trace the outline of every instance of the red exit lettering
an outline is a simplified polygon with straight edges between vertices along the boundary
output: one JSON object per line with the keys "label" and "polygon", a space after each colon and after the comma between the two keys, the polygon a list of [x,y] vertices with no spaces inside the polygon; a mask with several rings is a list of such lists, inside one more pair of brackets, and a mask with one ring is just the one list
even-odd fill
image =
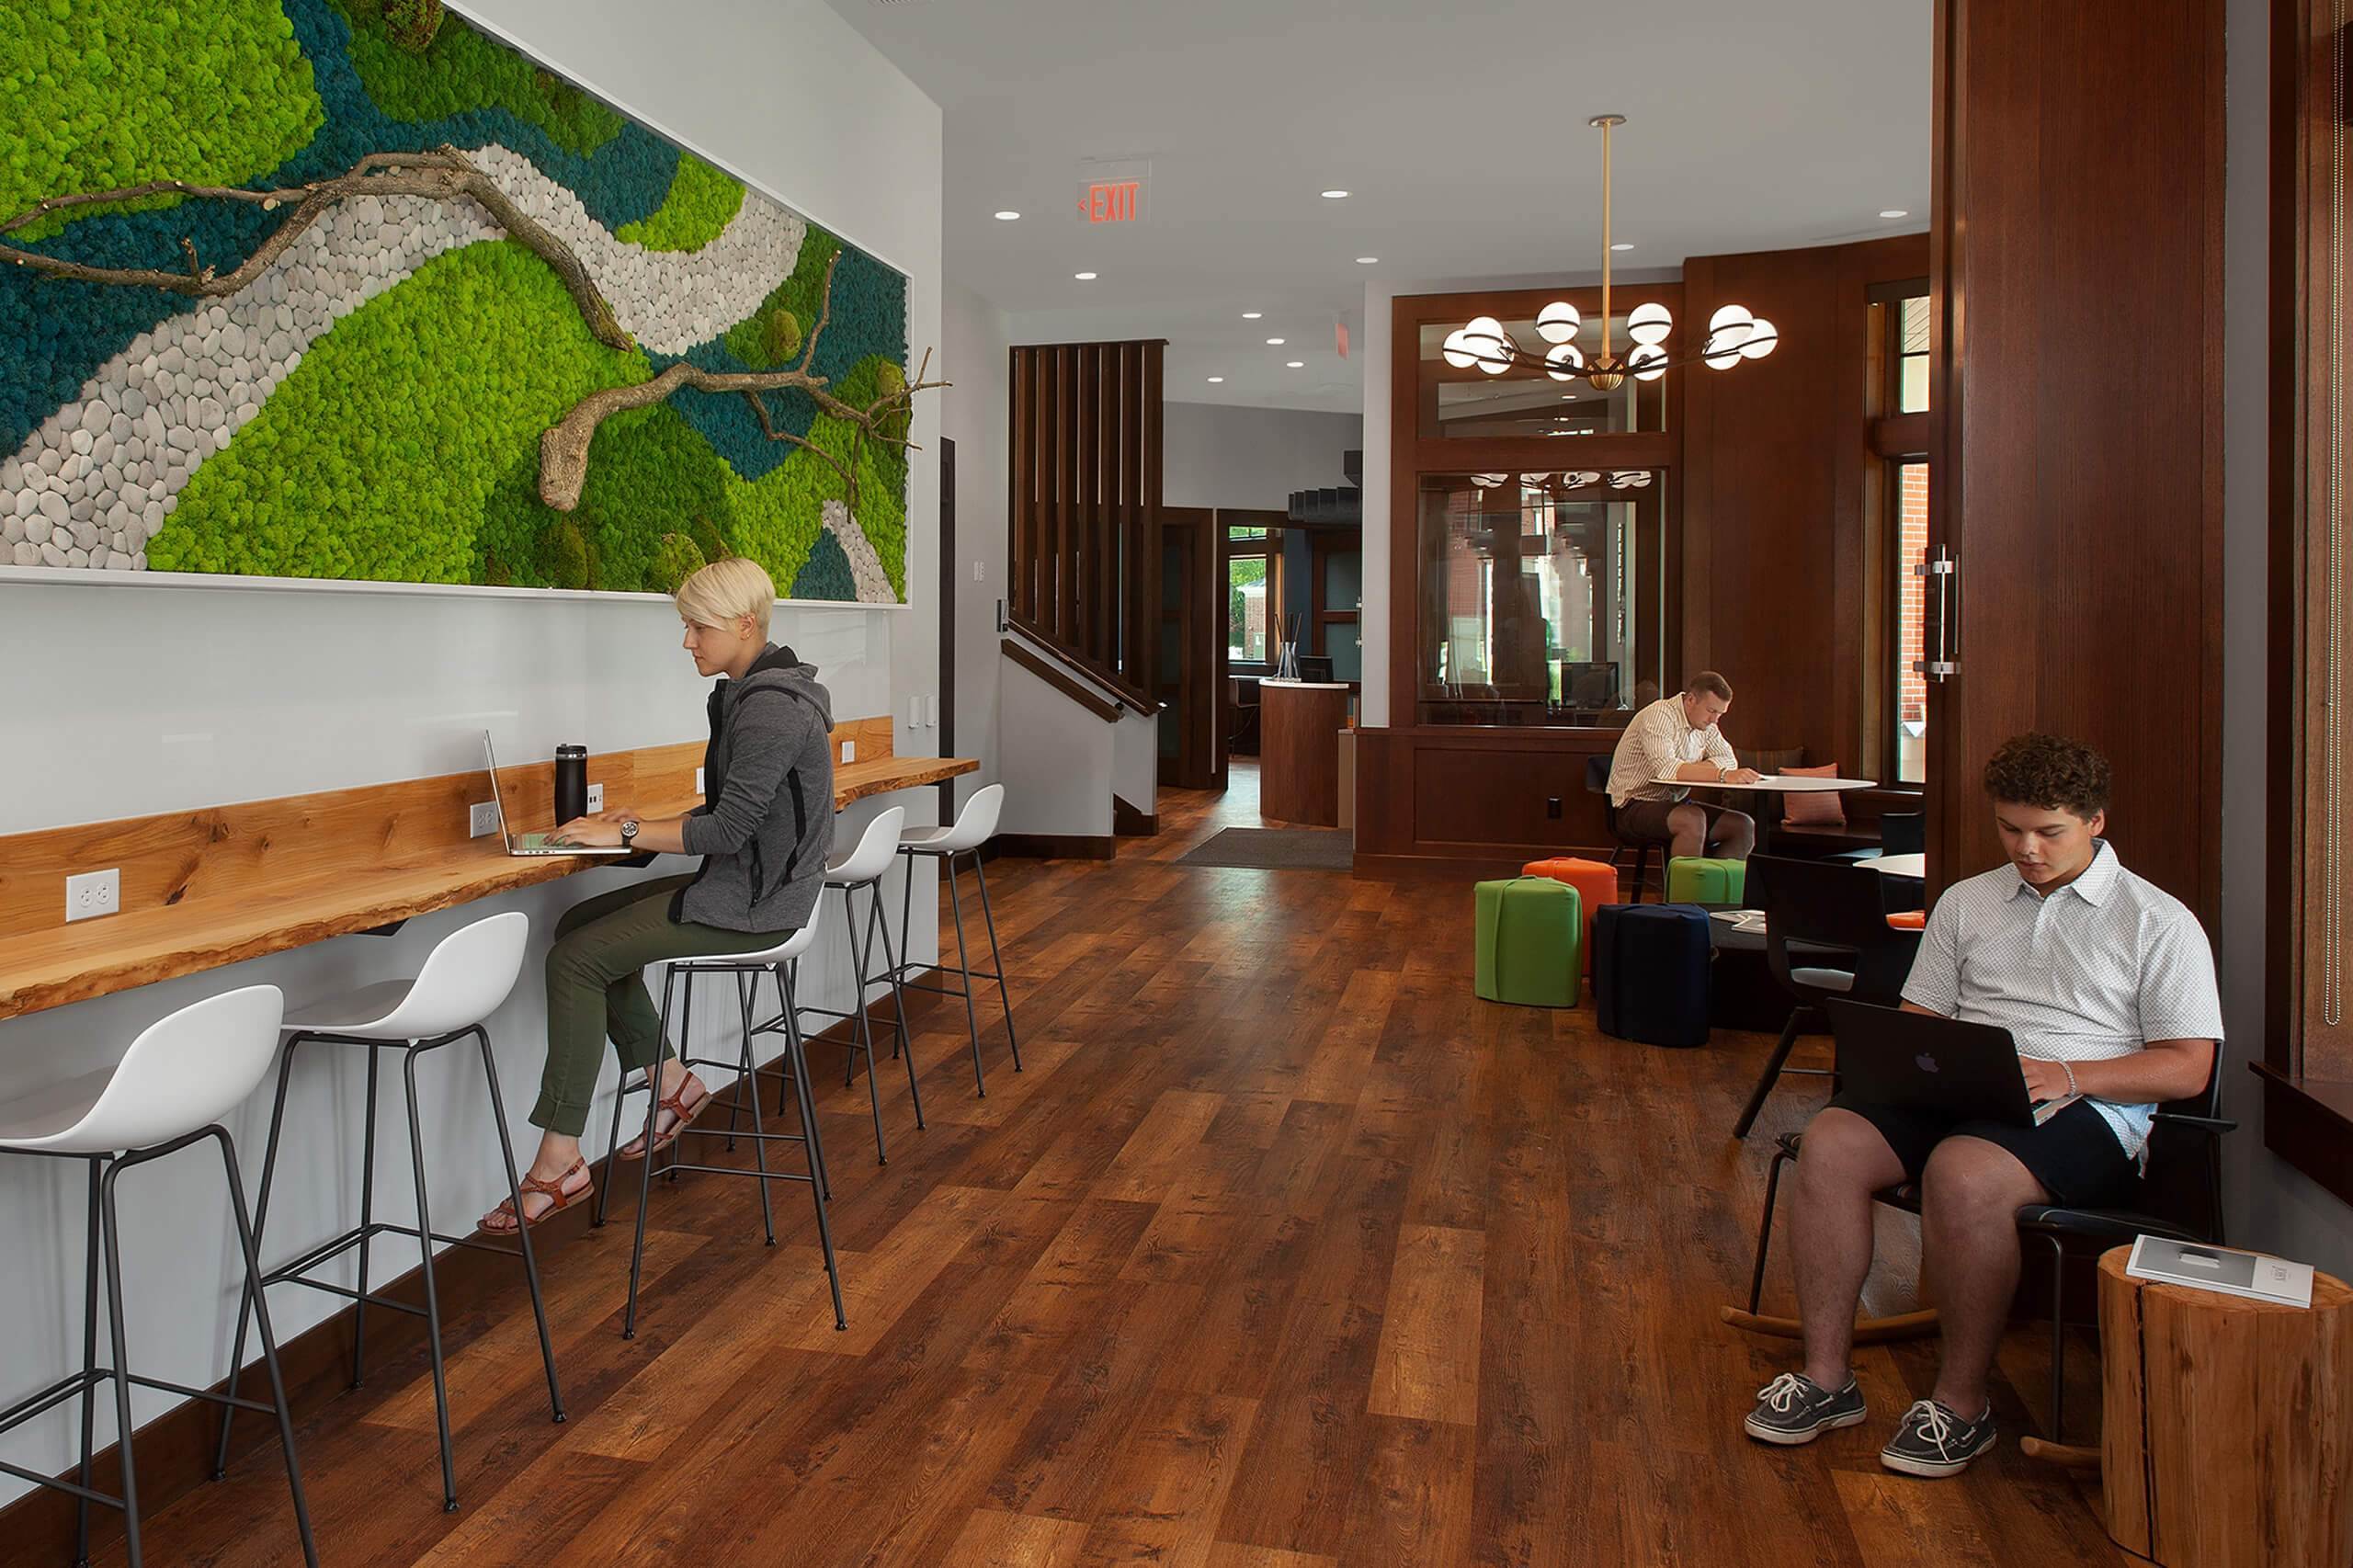
{"label": "red exit lettering", "polygon": [[1080,204],[1080,214],[1091,223],[1132,222],[1137,218],[1141,181],[1092,184]]}

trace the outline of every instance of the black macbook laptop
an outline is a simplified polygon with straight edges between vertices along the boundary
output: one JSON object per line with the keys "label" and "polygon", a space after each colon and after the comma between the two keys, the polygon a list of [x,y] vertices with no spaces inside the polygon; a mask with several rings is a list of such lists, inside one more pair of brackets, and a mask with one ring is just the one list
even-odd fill
{"label": "black macbook laptop", "polygon": [[1834,998],[1824,1002],[1835,1034],[1836,1066],[1844,1094],[1894,1108],[1929,1110],[1960,1119],[1981,1119],[2022,1127],[2039,1125],[2061,1102],[2039,1106],[2029,1099],[2013,1036],[2005,1028]]}

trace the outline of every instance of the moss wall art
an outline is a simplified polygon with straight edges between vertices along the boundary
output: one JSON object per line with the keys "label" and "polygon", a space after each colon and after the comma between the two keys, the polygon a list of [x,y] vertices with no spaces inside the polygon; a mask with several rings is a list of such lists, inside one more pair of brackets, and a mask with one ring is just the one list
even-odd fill
{"label": "moss wall art", "polygon": [[0,8],[0,565],[664,592],[705,561],[731,553],[759,560],[788,597],[891,604],[905,599],[907,374],[905,278],[424,0],[29,0]]}

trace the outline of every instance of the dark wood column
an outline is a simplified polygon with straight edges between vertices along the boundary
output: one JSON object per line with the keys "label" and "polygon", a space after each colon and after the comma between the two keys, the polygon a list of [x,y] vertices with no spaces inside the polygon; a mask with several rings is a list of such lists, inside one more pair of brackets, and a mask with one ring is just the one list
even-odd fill
{"label": "dark wood column", "polygon": [[1931,269],[1936,323],[1930,540],[1961,557],[1957,677],[1929,688],[1929,871],[1939,885],[1999,862],[1999,847],[1977,783],[1985,756],[2006,735],[2038,727],[2097,745],[2117,769],[2110,835],[2127,863],[2189,903],[2211,926],[2218,914],[2221,730],[2223,66],[2224,7],[2207,0],[1938,0],[1937,156]]}

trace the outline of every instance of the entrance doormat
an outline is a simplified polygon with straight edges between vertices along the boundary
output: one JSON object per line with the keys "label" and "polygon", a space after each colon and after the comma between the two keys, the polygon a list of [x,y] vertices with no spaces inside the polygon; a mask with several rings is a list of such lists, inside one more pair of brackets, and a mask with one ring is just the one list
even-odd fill
{"label": "entrance doormat", "polygon": [[1353,832],[1341,829],[1271,829],[1229,828],[1220,832],[1181,858],[1176,863],[1188,866],[1349,871],[1353,869]]}

